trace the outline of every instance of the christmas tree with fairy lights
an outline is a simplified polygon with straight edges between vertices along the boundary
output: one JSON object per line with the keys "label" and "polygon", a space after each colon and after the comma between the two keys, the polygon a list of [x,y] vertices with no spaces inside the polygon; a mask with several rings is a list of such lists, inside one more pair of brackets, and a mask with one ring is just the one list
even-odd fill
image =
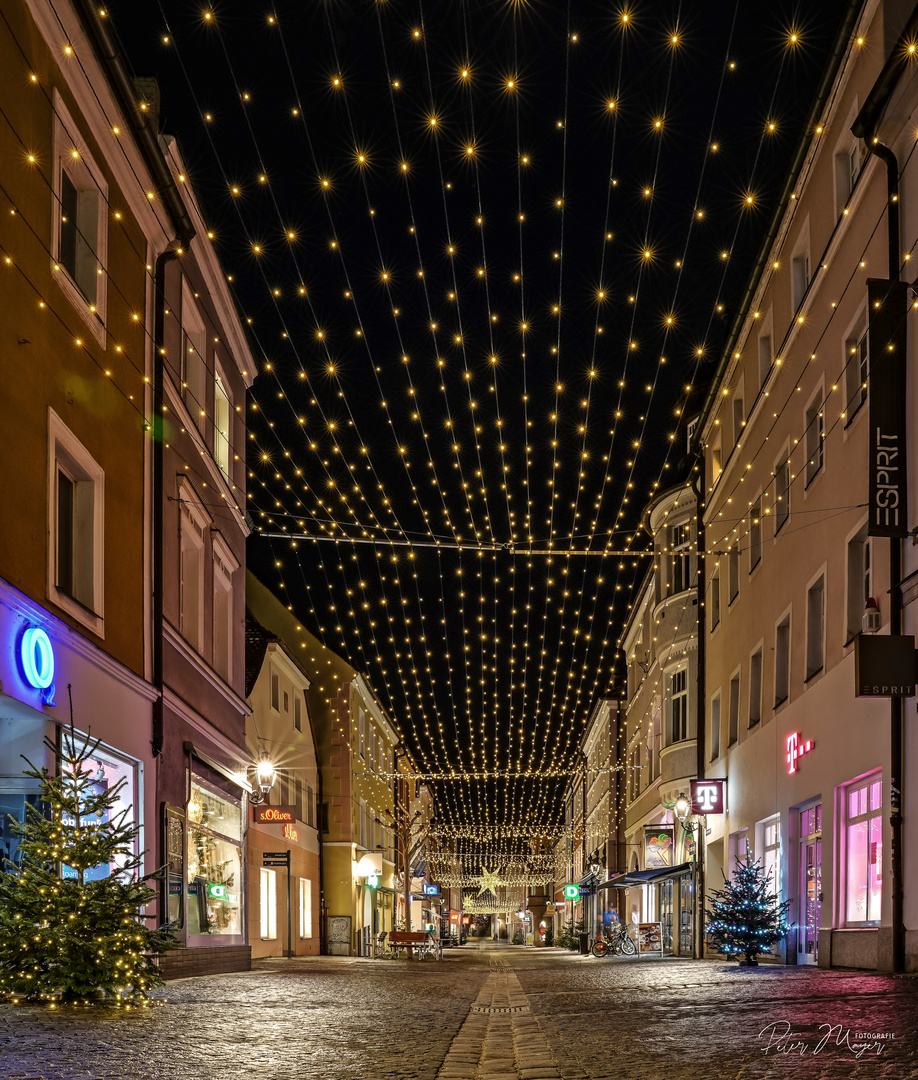
{"label": "christmas tree with fairy lights", "polygon": [[790,928],[786,921],[790,901],[781,901],[771,887],[771,872],[766,873],[759,861],[753,859],[747,845],[744,859],[738,863],[731,879],[725,879],[725,887],[711,895],[711,908],[706,910],[708,939],[713,948],[723,953],[740,956],[740,966],[757,966],[757,957],[783,938]]}
{"label": "christmas tree with fairy lights", "polygon": [[40,807],[26,806],[24,822],[12,821],[11,832],[20,839],[17,863],[5,859],[0,876],[0,1001],[47,1000],[51,1002],[105,1001],[126,1007],[147,1002],[150,989],[162,981],[154,958],[177,944],[167,928],[148,928],[145,907],[156,895],[141,874],[142,853],[136,851],[137,826],[129,817],[129,807],[119,808],[124,780],[108,787],[95,756],[100,742],[71,729],[63,731],[59,747],[46,738],[45,744],[56,760],[56,773],[30,765],[23,774],[39,784]]}

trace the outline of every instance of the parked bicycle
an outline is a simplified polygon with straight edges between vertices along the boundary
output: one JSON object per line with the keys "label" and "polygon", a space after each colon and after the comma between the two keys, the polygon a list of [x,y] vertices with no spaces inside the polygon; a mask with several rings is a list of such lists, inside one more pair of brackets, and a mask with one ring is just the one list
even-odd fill
{"label": "parked bicycle", "polygon": [[591,950],[592,954],[598,958],[603,958],[612,954],[633,956],[636,952],[636,945],[628,933],[626,926],[622,925],[614,932],[600,936],[593,944]]}

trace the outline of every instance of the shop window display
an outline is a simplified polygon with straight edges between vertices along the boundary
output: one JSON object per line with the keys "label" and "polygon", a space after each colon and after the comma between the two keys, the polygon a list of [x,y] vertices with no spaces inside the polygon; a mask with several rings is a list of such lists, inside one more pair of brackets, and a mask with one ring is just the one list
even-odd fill
{"label": "shop window display", "polygon": [[242,812],[241,805],[224,794],[216,794],[193,778],[188,809],[188,933],[194,935],[242,935]]}
{"label": "shop window display", "polygon": [[850,786],[845,793],[847,821],[846,838],[846,884],[847,888],[846,919],[848,924],[879,923],[882,891],[882,780],[876,775]]}

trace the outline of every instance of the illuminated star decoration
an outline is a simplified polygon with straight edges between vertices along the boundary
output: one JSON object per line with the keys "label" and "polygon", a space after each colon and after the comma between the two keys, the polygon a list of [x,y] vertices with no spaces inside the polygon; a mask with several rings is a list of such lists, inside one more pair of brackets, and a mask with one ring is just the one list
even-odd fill
{"label": "illuminated star decoration", "polygon": [[501,873],[500,868],[490,871],[484,868],[479,883],[479,887],[476,899],[481,896],[483,892],[491,892],[496,899],[498,887],[506,883],[501,879]]}

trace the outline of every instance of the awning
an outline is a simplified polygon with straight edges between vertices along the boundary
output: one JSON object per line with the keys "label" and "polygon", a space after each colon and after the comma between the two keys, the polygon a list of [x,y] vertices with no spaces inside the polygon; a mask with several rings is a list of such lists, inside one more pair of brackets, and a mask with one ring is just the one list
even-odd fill
{"label": "awning", "polygon": [[653,883],[679,876],[691,871],[692,863],[687,862],[673,867],[664,867],[633,871],[619,875],[597,886],[598,889],[625,888]]}

